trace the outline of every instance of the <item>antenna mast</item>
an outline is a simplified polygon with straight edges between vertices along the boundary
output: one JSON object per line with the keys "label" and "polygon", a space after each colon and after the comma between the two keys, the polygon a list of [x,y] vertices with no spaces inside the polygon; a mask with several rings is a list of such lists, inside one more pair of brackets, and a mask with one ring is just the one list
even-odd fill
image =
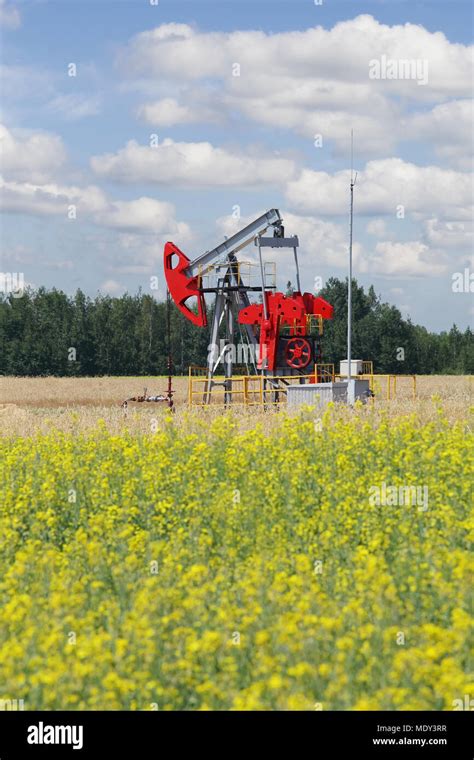
{"label": "antenna mast", "polygon": [[351,344],[352,322],[352,254],[353,232],[353,192],[357,177],[357,171],[354,177],[353,170],[353,129],[351,129],[351,168],[350,191],[350,229],[349,252],[348,294],[347,337],[347,369],[348,381],[350,381],[352,376],[351,367]]}

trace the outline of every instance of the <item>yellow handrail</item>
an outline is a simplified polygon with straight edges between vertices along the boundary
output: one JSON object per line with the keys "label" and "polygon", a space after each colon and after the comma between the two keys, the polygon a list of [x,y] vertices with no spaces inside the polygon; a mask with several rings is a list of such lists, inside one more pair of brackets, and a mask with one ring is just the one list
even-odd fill
{"label": "yellow handrail", "polygon": [[[286,399],[286,389],[289,385],[314,383],[315,378],[329,378],[334,382],[347,379],[334,371],[334,365],[330,364],[316,365],[315,372],[307,375],[233,375],[232,380],[232,388],[227,390],[222,387],[213,388],[210,396],[219,399],[227,392],[235,403],[247,405],[260,405],[285,403]],[[417,379],[415,375],[373,374],[359,375],[359,379],[368,379],[370,389],[377,400],[383,393],[388,401],[397,398],[400,380],[410,378],[412,383],[412,398],[417,398]],[[206,390],[208,381],[206,368],[200,367],[190,367],[188,375],[188,404],[206,405],[202,395]],[[214,381],[219,383],[225,380],[224,376],[215,376]],[[268,400],[272,395],[278,398]],[[272,387],[272,383],[277,383],[277,387]],[[197,396],[202,397],[198,402]]]}

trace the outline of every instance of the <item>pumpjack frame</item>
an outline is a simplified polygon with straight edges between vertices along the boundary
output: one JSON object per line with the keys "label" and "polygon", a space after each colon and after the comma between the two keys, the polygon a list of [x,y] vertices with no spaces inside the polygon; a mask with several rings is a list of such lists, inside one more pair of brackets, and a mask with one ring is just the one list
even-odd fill
{"label": "pumpjack frame", "polygon": [[[213,387],[224,387],[224,404],[231,404],[233,365],[232,351],[235,327],[243,328],[249,345],[253,372],[267,377],[270,389],[277,393],[281,386],[274,376],[288,374],[288,365],[303,379],[308,376],[304,371],[309,344],[307,338],[307,319],[313,315],[323,318],[331,318],[333,314],[332,306],[322,299],[309,293],[301,293],[300,276],[297,251],[299,244],[297,235],[286,237],[280,211],[271,209],[214,248],[191,260],[172,242],[166,243],[164,253],[164,269],[169,292],[178,309],[194,324],[203,327],[207,326],[205,293],[214,293],[215,299],[208,351],[206,382],[203,393],[203,403],[210,403]],[[296,272],[297,292],[290,296],[275,292],[275,286],[266,282],[262,251],[264,247],[293,249]],[[236,253],[253,242],[257,248],[261,283],[257,287],[243,282]],[[280,330],[284,325],[288,326],[293,344],[288,351],[294,363],[287,360],[287,366],[276,368]],[[214,287],[203,287],[203,277],[218,264],[221,272]],[[251,303],[249,293],[259,294],[261,303]],[[216,373],[221,363],[224,371],[223,379],[216,379]],[[194,300],[195,310],[189,305],[190,300]],[[218,338],[224,326],[224,338]],[[264,236],[269,230],[273,235]]]}

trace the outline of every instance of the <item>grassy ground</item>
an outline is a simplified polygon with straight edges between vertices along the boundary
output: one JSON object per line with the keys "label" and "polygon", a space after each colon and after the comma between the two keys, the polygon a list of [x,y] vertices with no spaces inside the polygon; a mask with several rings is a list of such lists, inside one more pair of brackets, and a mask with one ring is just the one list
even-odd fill
{"label": "grassy ground", "polygon": [[[126,413],[121,407],[122,401],[131,396],[141,394],[146,386],[149,394],[166,393],[168,379],[146,377],[61,378],[24,378],[0,377],[0,435],[25,435],[57,429],[67,432],[92,429],[101,418],[110,431],[141,430],[145,432],[166,414],[166,405],[158,403],[143,404],[131,403]],[[411,379],[398,380],[396,399],[387,402],[385,381],[381,380],[376,400],[365,408],[355,412],[377,422],[381,414],[394,418],[416,411],[420,419],[427,421],[436,417],[437,398],[442,401],[446,416],[451,421],[466,419],[469,406],[474,402],[472,377],[444,376],[422,376],[417,378],[417,399],[413,401]],[[187,378],[178,377],[173,380],[177,424],[191,425],[193,417],[209,419],[223,414],[222,406],[216,404],[209,409],[195,408],[190,415],[187,403]],[[257,419],[263,419],[266,426],[271,425],[275,415],[271,412],[264,413],[259,407],[245,408],[236,405],[234,413],[243,427],[252,427]],[[339,414],[345,416],[355,413],[340,408]]]}

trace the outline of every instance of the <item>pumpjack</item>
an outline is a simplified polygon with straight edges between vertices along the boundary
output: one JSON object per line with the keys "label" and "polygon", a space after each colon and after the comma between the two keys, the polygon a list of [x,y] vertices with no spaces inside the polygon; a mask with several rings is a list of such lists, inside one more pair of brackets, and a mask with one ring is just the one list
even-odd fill
{"label": "pumpjack", "polygon": [[[296,235],[286,237],[282,219],[277,209],[271,209],[217,246],[191,260],[172,242],[166,242],[164,250],[164,269],[169,294],[179,310],[192,324],[206,328],[208,323],[205,295],[211,293],[215,295],[206,372],[205,403],[209,403],[213,386],[224,386],[224,402],[229,403],[232,399],[232,380],[234,360],[234,332],[238,325],[250,349],[253,374],[261,374],[274,392],[283,391],[288,375],[299,375],[300,382],[319,381],[316,368],[322,359],[321,350],[322,320],[333,318],[333,307],[325,300],[308,292],[301,293],[300,276],[297,252],[299,241]],[[268,284],[262,254],[262,248],[293,248],[297,289],[290,296],[276,291],[276,284]],[[237,253],[252,243],[258,248],[259,285],[244,281]],[[208,275],[212,270],[216,276],[212,286],[207,286]],[[312,322],[315,318],[319,327],[317,336],[313,335]],[[224,379],[218,379],[216,373],[222,362]],[[223,329],[226,338],[219,337]]]}

